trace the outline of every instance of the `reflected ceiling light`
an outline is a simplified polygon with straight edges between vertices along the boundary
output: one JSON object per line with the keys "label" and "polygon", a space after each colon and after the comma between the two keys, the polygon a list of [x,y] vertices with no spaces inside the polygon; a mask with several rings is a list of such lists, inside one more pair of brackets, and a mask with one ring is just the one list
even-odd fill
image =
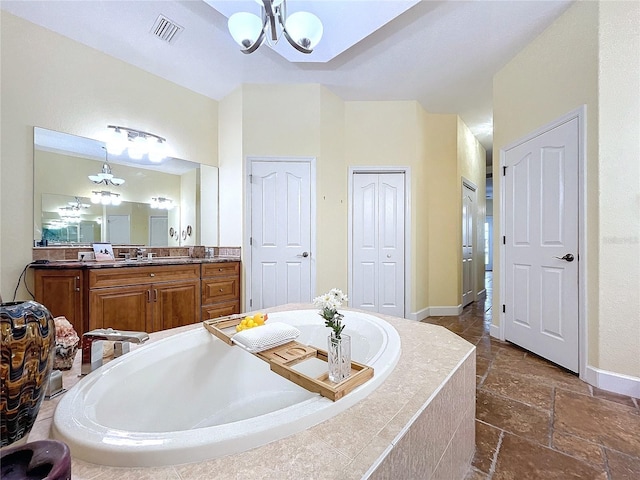
{"label": "reflected ceiling light", "polygon": [[146,156],[151,162],[158,163],[162,161],[167,156],[166,149],[166,139],[155,134],[121,126],[107,125],[107,129],[113,129],[107,142],[107,150],[113,155],[121,155],[126,149],[130,158],[138,160]]}
{"label": "reflected ceiling light", "polygon": [[111,205],[116,206],[120,205],[122,201],[119,194],[113,193],[109,191],[92,191],[91,202],[94,204]]}
{"label": "reflected ceiling light", "polygon": [[119,186],[125,183],[125,180],[121,178],[115,177],[112,172],[111,168],[108,162],[107,154],[107,150],[105,147],[105,161],[102,168],[101,172],[95,175],[89,175],[88,177],[93,183],[97,184],[101,184]]}
{"label": "reflected ceiling light", "polygon": [[229,31],[236,42],[242,47],[241,51],[246,54],[253,53],[266,39],[269,44],[274,45],[279,39],[280,32],[296,50],[309,55],[322,38],[323,30],[323,25],[318,17],[308,12],[296,12],[287,18],[286,11],[286,0],[255,0],[261,5],[262,17],[246,12],[239,12],[229,16],[228,25]]}
{"label": "reflected ceiling light", "polygon": [[80,211],[82,209],[86,209],[90,207],[90,205],[85,203],[83,203],[82,198],[78,196],[74,196],[75,200],[76,201],[68,202],[68,207],[63,207],[66,209],[70,207],[71,208],[76,211]]}
{"label": "reflected ceiling light", "polygon": [[150,204],[151,208],[158,209],[162,209],[169,210],[173,208],[173,201],[170,199],[163,197],[153,197]]}

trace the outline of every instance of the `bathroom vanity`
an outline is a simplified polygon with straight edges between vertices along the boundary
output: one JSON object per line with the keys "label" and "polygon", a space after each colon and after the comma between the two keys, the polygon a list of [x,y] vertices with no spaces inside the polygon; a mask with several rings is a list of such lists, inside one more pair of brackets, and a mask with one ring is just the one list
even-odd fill
{"label": "bathroom vanity", "polygon": [[240,312],[240,261],[235,258],[210,258],[171,257],[140,261],[92,262],[57,261],[41,264],[33,264],[35,284],[35,300],[47,307],[54,316],[64,315],[80,335],[87,331],[98,328],[154,332],[190,324],[204,320]]}

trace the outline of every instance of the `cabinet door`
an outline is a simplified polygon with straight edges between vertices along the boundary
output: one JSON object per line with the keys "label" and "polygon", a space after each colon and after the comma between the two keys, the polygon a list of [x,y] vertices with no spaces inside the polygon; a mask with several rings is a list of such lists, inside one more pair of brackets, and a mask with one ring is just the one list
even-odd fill
{"label": "cabinet door", "polygon": [[214,303],[223,302],[234,301],[239,299],[239,293],[240,287],[238,277],[228,277],[224,278],[211,278],[202,280],[202,305],[206,305]]}
{"label": "cabinet door", "polygon": [[141,331],[152,332],[152,326],[151,318],[152,310],[151,305],[152,297],[151,285],[139,285],[135,286],[120,287],[90,290],[90,314],[89,325],[90,329],[101,328],[112,328],[122,330]]}
{"label": "cabinet door", "polygon": [[200,321],[199,303],[200,287],[199,281],[195,280],[186,282],[174,282],[166,284],[154,284],[152,287],[152,298],[154,302],[153,331],[163,330],[195,323]]}
{"label": "cabinet door", "polygon": [[82,290],[83,284],[84,272],[78,269],[62,270],[55,270],[37,269],[34,271],[35,289],[35,300],[45,306],[51,313],[54,317],[59,316],[65,316],[80,336],[84,333],[85,327],[83,320],[84,303]]}

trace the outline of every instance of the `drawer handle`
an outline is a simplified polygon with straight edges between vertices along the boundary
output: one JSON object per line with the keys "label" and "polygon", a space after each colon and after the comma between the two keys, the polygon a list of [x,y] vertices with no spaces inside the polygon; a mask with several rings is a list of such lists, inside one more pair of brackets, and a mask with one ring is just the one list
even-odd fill
{"label": "drawer handle", "polygon": [[223,290],[224,289],[220,288],[220,292],[223,292]]}
{"label": "drawer handle", "polygon": [[221,268],[219,268],[219,271],[221,272],[224,270]]}
{"label": "drawer handle", "polygon": [[150,277],[155,277],[155,274],[154,273],[150,273]]}

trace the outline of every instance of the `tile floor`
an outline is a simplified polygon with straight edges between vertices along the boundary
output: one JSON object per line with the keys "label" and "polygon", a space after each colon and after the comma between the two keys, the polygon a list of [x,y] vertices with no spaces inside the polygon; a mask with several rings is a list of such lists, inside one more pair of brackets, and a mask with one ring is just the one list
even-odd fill
{"label": "tile floor", "polygon": [[640,400],[600,390],[583,382],[575,375],[514,345],[496,340],[489,335],[491,320],[491,274],[487,274],[487,297],[470,305],[458,317],[429,317],[425,322],[442,325],[477,346],[476,450],[472,465],[466,478],[470,480],[600,479],[605,480],[640,480]]}

